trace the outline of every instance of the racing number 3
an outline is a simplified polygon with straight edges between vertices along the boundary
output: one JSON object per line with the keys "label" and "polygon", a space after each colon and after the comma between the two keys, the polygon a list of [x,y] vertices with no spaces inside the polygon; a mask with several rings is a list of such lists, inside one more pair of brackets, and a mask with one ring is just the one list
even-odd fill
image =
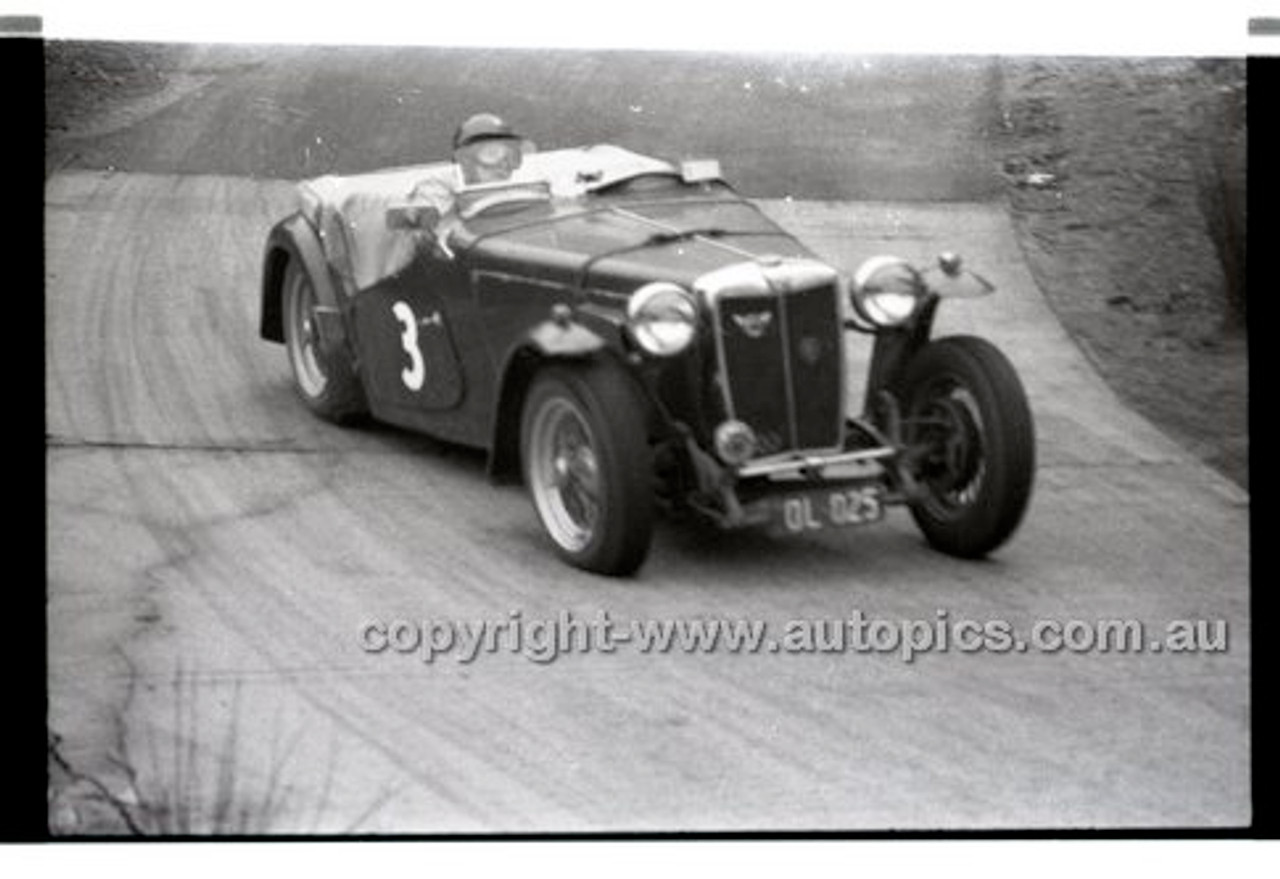
{"label": "racing number 3", "polygon": [[398,290],[384,298],[379,294],[362,297],[357,314],[359,335],[369,345],[371,392],[390,407],[404,409],[405,418],[420,410],[444,410],[456,406],[464,395],[463,375],[442,304],[426,291],[421,299]]}
{"label": "racing number 3", "polygon": [[402,326],[401,341],[404,352],[409,356],[410,365],[401,370],[401,377],[406,387],[412,391],[418,391],[423,387],[425,379],[425,366],[418,339],[418,321],[411,307],[405,301],[396,301],[392,307],[392,312]]}

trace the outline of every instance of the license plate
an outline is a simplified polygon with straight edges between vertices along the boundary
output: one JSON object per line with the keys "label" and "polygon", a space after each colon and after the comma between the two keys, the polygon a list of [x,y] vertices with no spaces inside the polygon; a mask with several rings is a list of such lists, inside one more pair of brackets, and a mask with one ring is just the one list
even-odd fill
{"label": "license plate", "polygon": [[869,486],[811,490],[778,496],[772,499],[773,513],[770,524],[770,531],[781,534],[799,534],[820,531],[835,527],[846,527],[879,522],[884,516],[883,492],[880,486]]}

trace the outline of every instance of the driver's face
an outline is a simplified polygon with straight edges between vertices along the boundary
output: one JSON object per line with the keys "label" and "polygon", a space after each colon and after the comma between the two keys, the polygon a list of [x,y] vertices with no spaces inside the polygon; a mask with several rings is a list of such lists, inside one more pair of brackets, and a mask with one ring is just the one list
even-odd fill
{"label": "driver's face", "polygon": [[461,166],[467,183],[479,183],[498,182],[507,180],[522,163],[522,150],[519,142],[513,139],[491,139],[476,142],[461,148],[457,154],[457,160]]}

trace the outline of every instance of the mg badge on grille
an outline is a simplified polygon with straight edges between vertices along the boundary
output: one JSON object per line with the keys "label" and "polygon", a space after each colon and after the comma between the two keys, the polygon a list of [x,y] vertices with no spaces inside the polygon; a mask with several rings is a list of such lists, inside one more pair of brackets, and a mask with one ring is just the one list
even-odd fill
{"label": "mg badge on grille", "polygon": [[749,338],[758,339],[762,337],[769,328],[773,316],[772,312],[764,311],[755,313],[733,314],[732,316],[735,323]]}

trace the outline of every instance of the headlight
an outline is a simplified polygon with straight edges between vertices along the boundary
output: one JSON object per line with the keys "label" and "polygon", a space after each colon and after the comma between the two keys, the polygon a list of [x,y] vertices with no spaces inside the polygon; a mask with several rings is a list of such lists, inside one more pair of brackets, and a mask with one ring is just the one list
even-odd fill
{"label": "headlight", "polygon": [[628,305],[628,328],[632,337],[645,352],[657,356],[673,356],[687,348],[696,333],[698,310],[692,294],[674,283],[656,282],[643,286],[632,295]]}
{"label": "headlight", "polygon": [[902,324],[913,315],[920,301],[923,289],[919,273],[903,259],[890,256],[876,256],[865,261],[854,274],[852,294],[853,305],[860,315],[878,326],[890,327]]}

